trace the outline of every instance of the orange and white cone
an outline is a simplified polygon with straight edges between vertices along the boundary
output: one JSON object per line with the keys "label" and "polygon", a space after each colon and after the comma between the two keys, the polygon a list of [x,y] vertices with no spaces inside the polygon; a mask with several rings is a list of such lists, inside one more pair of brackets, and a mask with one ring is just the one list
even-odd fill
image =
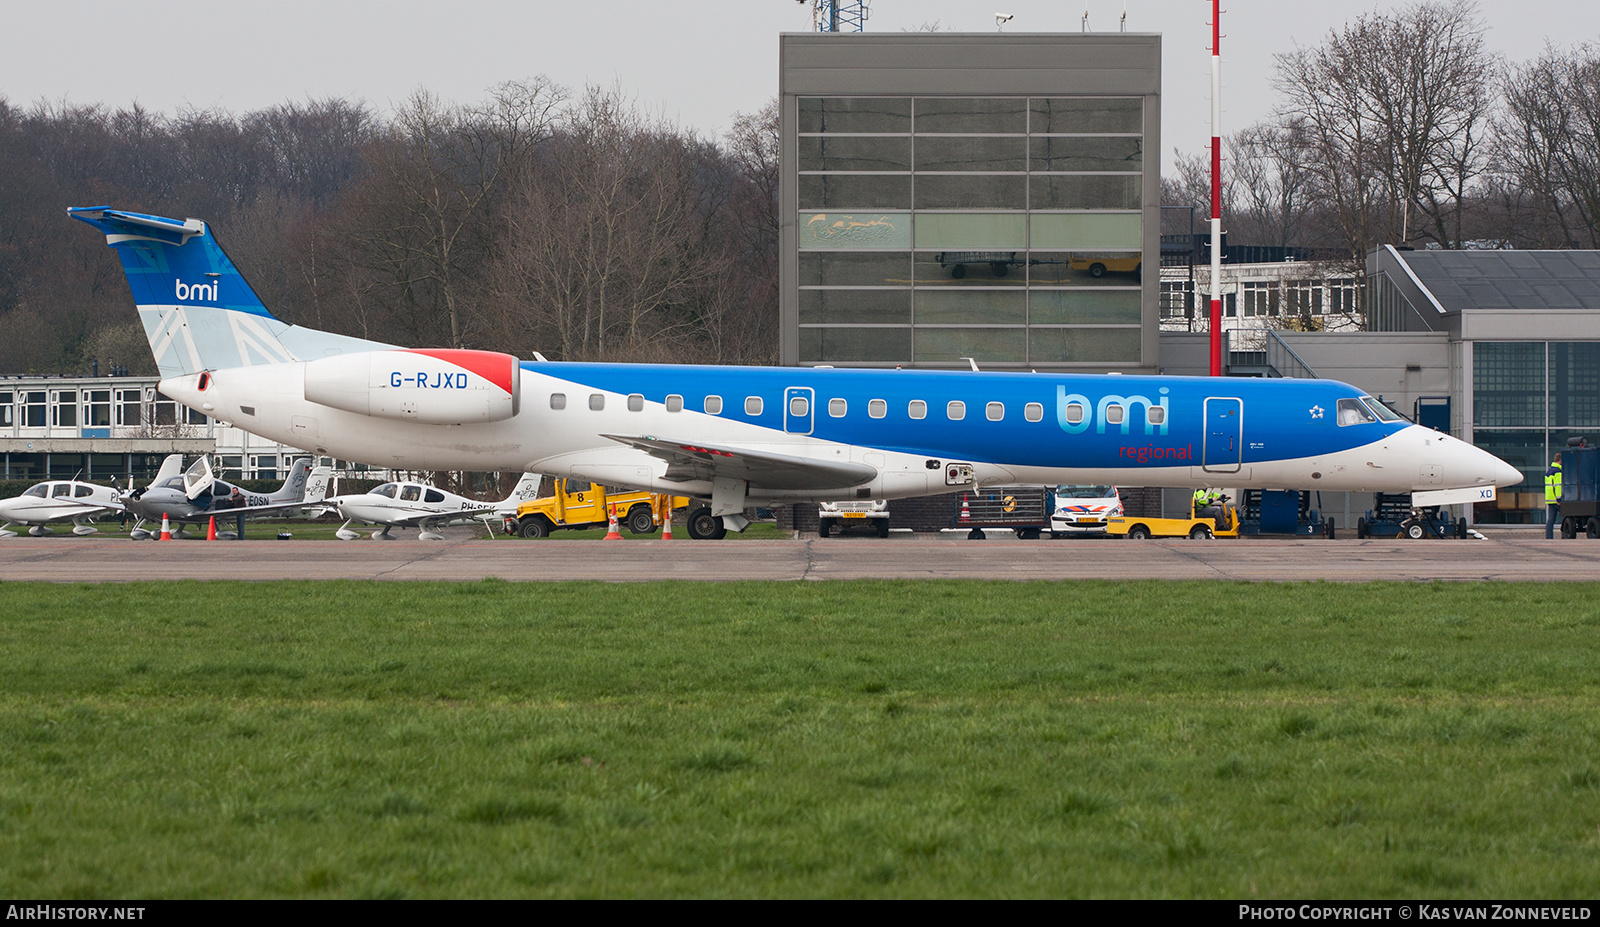
{"label": "orange and white cone", "polygon": [[669,503],[665,508],[662,519],[662,531],[661,540],[672,540],[672,512]]}
{"label": "orange and white cone", "polygon": [[961,522],[970,522],[970,513],[967,495],[963,494],[961,502],[961,506],[959,518]]}
{"label": "orange and white cone", "polygon": [[215,541],[218,539],[216,529],[215,516],[210,516],[208,524],[207,541]]}
{"label": "orange and white cone", "polygon": [[622,540],[617,520],[615,505],[614,504],[609,507],[608,518],[608,532],[602,540]]}
{"label": "orange and white cone", "polygon": [[171,540],[170,528],[167,514],[163,512],[163,518],[160,533],[158,539],[164,541]]}

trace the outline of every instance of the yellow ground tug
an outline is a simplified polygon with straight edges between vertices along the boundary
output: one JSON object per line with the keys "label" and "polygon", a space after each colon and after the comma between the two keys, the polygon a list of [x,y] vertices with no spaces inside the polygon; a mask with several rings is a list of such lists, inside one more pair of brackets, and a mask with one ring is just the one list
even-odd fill
{"label": "yellow ground tug", "polygon": [[542,538],[559,529],[579,529],[607,525],[609,508],[614,505],[619,522],[635,535],[652,534],[672,510],[688,506],[690,500],[686,497],[611,488],[581,480],[555,479],[553,483],[553,495],[522,503],[514,516],[507,516],[506,531],[527,538]]}
{"label": "yellow ground tug", "polygon": [[1239,536],[1239,515],[1236,505],[1224,504],[1222,518],[1199,517],[1191,507],[1191,518],[1154,518],[1138,516],[1114,516],[1107,519],[1106,533],[1111,536],[1125,536],[1130,539],[1139,540],[1157,537],[1184,537],[1208,540],[1214,537],[1235,538]]}

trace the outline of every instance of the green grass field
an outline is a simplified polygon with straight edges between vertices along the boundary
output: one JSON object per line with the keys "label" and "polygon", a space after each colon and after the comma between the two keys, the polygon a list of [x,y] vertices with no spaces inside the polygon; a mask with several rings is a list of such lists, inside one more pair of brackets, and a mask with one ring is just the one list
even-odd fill
{"label": "green grass field", "polygon": [[1594,585],[861,582],[766,584],[452,583],[0,585],[0,893],[12,897],[234,897],[687,896],[1592,897],[1600,883],[1600,588]]}

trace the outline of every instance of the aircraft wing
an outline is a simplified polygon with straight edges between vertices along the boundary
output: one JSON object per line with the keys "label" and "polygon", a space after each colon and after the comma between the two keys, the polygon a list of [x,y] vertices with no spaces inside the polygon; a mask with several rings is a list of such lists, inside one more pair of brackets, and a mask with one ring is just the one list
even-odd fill
{"label": "aircraft wing", "polygon": [[729,446],[717,446],[699,443],[674,441],[650,436],[603,435],[604,437],[643,451],[669,464],[665,479],[672,481],[709,480],[717,478],[739,479],[764,488],[779,490],[831,489],[846,488],[868,482],[878,475],[877,468],[844,460],[823,460]]}

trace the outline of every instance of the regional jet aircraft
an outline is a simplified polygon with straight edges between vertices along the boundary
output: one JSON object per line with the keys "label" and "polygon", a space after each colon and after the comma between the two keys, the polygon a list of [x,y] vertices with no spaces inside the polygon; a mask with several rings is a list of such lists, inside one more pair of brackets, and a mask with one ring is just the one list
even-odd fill
{"label": "regional jet aircraft", "polygon": [[1467,443],[1405,420],[1362,391],[1338,381],[859,369],[637,365],[530,361],[487,350],[406,349],[285,324],[271,315],[215,241],[206,224],[90,206],[67,212],[103,232],[122,262],[161,373],[161,392],[243,430],[315,452],[393,468],[533,471],[703,499],[690,518],[691,537],[717,537],[748,524],[741,513],[749,504],[904,497],[1006,483],[1127,485],[1414,492],[1420,505],[1493,499],[1496,487],[1520,483],[1521,472]]}
{"label": "regional jet aircraft", "polygon": [[17,533],[8,529],[13,524],[29,526],[28,534],[41,537],[52,532],[48,524],[71,520],[73,534],[84,537],[98,531],[91,523],[96,516],[110,512],[120,512],[123,508],[118,491],[114,488],[73,480],[40,482],[16,497],[0,500],[0,538],[13,538]]}
{"label": "regional jet aircraft", "polygon": [[365,493],[334,496],[324,502],[324,511],[336,511],[346,521],[335,534],[342,540],[358,539],[360,533],[350,528],[352,523],[379,525],[382,529],[372,532],[371,539],[394,539],[389,530],[394,527],[418,527],[418,540],[444,540],[439,530],[447,525],[476,521],[488,524],[514,514],[519,504],[537,497],[541,479],[538,474],[524,473],[509,497],[499,502],[484,502],[467,498],[418,482],[397,482],[385,483]]}
{"label": "regional jet aircraft", "polygon": [[213,477],[207,456],[200,457],[186,470],[180,473],[181,455],[168,455],[157,476],[148,487],[123,495],[122,502],[138,519],[131,533],[134,540],[153,537],[153,531],[144,525],[159,525],[164,518],[181,526],[185,524],[204,524],[213,517],[226,521],[241,516],[255,518],[267,515],[290,516],[324,501],[332,473],[329,467],[313,467],[310,457],[295,460],[282,488],[270,494],[255,493]]}

